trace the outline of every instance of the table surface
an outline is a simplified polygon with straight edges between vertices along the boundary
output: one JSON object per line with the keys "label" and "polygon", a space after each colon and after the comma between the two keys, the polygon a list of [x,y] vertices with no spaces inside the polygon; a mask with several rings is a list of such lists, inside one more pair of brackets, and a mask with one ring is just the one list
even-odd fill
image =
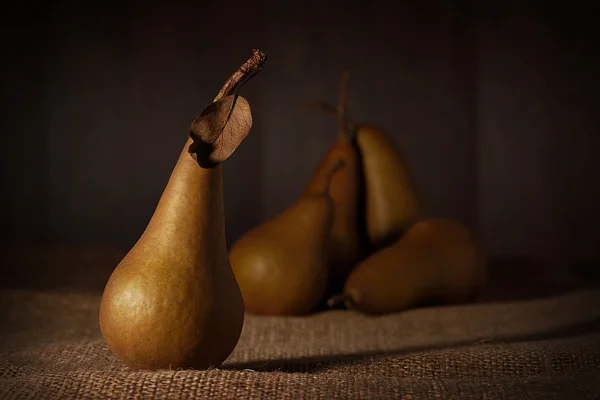
{"label": "table surface", "polygon": [[[453,398],[526,399],[600,398],[600,289],[585,287],[573,276],[542,266],[525,270],[518,262],[491,271],[492,285],[479,304],[422,308],[376,317],[340,310],[323,312],[305,317],[262,317],[247,315],[238,346],[222,367],[205,371],[182,370],[135,371],[123,366],[108,350],[98,329],[98,307],[105,280],[124,253],[123,249],[95,245],[77,247],[13,248],[2,264],[14,273],[0,291],[0,399],[53,398],[250,398],[254,399],[339,398]],[[537,293],[532,284],[525,284],[526,278],[537,284]],[[512,285],[513,291],[502,289]]]}

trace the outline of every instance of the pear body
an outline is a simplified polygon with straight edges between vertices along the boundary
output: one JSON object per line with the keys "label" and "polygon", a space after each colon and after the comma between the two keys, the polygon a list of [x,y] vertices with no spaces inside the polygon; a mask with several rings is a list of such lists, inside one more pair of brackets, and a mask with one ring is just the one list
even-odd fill
{"label": "pear body", "polygon": [[113,272],[103,294],[100,311],[100,327],[109,349],[125,364],[136,369],[162,369],[191,368],[203,369],[221,364],[230,354],[238,342],[244,319],[244,310],[242,297],[229,263],[227,254],[223,211],[221,166],[203,170],[184,148],[145,232]]}
{"label": "pear body", "polygon": [[399,241],[378,251],[357,265],[346,281],[344,292],[350,299],[347,305],[359,311],[376,314],[402,311],[408,308],[426,303],[436,303],[451,304],[471,301],[477,297],[483,288],[486,276],[486,264],[483,250],[469,230],[463,224],[451,219],[440,218],[422,220],[411,227]]}
{"label": "pear body", "polygon": [[270,315],[303,315],[309,313],[322,297],[326,288],[328,275],[328,236],[332,220],[332,201],[326,194],[310,196],[303,196],[279,215],[248,232],[237,240],[230,250],[230,260],[234,273],[239,284],[247,311],[255,314]]}
{"label": "pear body", "polygon": [[328,173],[335,164],[341,161],[345,163],[344,168],[332,176],[329,191],[333,204],[333,215],[328,245],[329,281],[330,290],[334,292],[341,290],[346,277],[359,260],[361,256],[361,242],[359,236],[358,216],[359,208],[360,174],[360,166],[356,147],[352,141],[348,139],[337,142],[325,155],[315,170],[304,191],[303,195],[317,195],[328,180]]}
{"label": "pear body", "polygon": [[356,141],[360,154],[364,181],[365,225],[368,239],[372,252],[394,242],[401,236],[403,232],[421,217],[422,209],[416,186],[402,154],[389,135],[380,128],[373,125],[364,124],[358,126],[356,130]]}

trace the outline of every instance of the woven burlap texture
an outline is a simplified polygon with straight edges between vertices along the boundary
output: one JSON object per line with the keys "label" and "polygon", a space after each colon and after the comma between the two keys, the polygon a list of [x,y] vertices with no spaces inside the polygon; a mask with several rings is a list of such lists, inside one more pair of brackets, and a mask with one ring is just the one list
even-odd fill
{"label": "woven burlap texture", "polygon": [[331,311],[300,318],[259,317],[247,315],[241,339],[235,351],[221,368],[207,371],[180,370],[151,372],[129,370],[113,357],[102,340],[98,325],[99,295],[21,290],[5,290],[0,293],[2,324],[0,352],[0,399],[81,399],[96,398],[219,399],[394,399],[447,399],[573,399],[600,398],[600,290],[582,290],[545,299],[417,309],[378,317],[370,317],[347,311]]}

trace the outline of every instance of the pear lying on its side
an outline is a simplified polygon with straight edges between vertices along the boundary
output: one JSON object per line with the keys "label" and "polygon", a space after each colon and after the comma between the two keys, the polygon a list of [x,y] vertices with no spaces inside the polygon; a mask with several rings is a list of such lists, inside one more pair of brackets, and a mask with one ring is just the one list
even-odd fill
{"label": "pear lying on its side", "polygon": [[343,293],[328,300],[331,306],[343,301],[348,308],[367,313],[378,314],[396,312],[427,303],[450,304],[473,301],[480,293],[484,287],[486,275],[486,263],[483,250],[467,227],[457,221],[446,218],[422,220],[411,227],[402,238],[395,243],[373,254],[356,266],[346,281]]}

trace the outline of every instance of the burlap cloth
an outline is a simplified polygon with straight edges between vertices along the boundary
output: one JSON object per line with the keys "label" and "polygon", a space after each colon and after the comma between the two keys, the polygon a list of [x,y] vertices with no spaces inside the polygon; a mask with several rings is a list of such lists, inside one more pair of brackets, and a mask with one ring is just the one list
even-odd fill
{"label": "burlap cloth", "polygon": [[247,317],[239,345],[222,368],[207,371],[167,370],[156,372],[133,371],[121,365],[105,346],[98,327],[99,295],[50,291],[4,289],[0,294],[2,323],[0,355],[0,399],[178,398],[325,399],[390,399],[395,398],[418,399],[432,398],[457,399],[479,398],[492,399],[577,399],[600,398],[600,291],[589,289],[537,300],[489,303],[455,307],[424,308],[380,317],[369,317],[346,311],[333,311],[302,318]]}
{"label": "burlap cloth", "polygon": [[[496,301],[466,306],[425,308],[379,317],[369,317],[345,311],[326,312],[303,318],[267,318],[248,315],[240,341],[233,354],[221,368],[208,371],[179,371],[137,372],[124,367],[109,352],[102,339],[98,325],[98,310],[101,292],[111,272],[126,250],[103,245],[61,246],[11,246],[1,251],[0,303],[0,399],[88,399],[92,398],[193,399],[245,398],[256,399],[428,399],[573,399],[600,398],[600,289],[572,290],[564,294],[530,300]],[[515,288],[523,285],[531,295],[532,282],[546,282],[542,286],[555,290],[555,283],[568,280],[563,275],[551,280],[552,273],[546,264],[527,276],[526,268],[510,262],[513,267],[496,269],[504,273],[490,280]]]}

